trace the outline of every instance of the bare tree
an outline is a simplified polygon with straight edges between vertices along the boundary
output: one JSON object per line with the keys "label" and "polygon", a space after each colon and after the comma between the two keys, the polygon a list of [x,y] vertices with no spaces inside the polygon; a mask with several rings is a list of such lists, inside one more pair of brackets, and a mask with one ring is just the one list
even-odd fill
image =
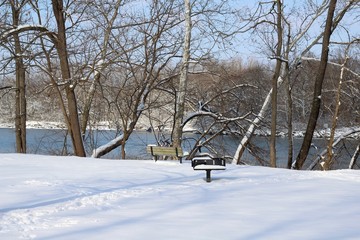
{"label": "bare tree", "polygon": [[[16,151],[19,153],[26,153],[26,119],[27,115],[26,108],[26,95],[25,72],[26,71],[23,56],[23,51],[20,38],[19,33],[14,33],[12,36],[14,40],[15,55],[16,89],[16,93],[15,102],[16,106],[15,111],[15,122],[16,144]],[[21,16],[23,8],[27,1],[22,1],[12,0],[10,2],[12,13],[13,25],[14,29],[21,25]]]}
{"label": "bare tree", "polygon": [[[116,60],[108,59],[112,52],[110,43],[112,35],[112,30],[119,15],[120,7],[124,4],[122,0],[117,0],[111,4],[109,3],[105,4],[95,1],[88,3],[89,2],[83,3],[89,5],[88,10],[89,17],[95,20],[91,23],[94,24],[94,28],[99,28],[100,32],[97,31],[94,33],[104,37],[100,37],[98,45],[101,47],[93,51],[98,51],[98,57],[94,58],[94,63],[90,67],[92,74],[93,78],[90,86],[86,94],[83,106],[81,122],[81,131],[84,136],[90,119],[90,111],[92,106],[92,102],[97,88],[101,85],[100,80],[102,74],[105,70],[110,64],[110,62],[115,62]],[[93,37],[97,40],[96,36]],[[88,76],[91,77],[90,73]]]}
{"label": "bare tree", "polygon": [[75,155],[85,157],[86,155],[83,143],[80,127],[78,112],[77,99],[75,93],[75,88],[77,83],[75,79],[72,79],[69,63],[68,56],[66,37],[66,31],[65,20],[64,16],[65,12],[63,8],[63,0],[52,0],[53,10],[57,25],[58,30],[57,35],[57,40],[55,43],[60,62],[60,65],[62,78],[65,83],[65,89],[67,101],[68,119],[68,129],[70,133],[72,140]]}
{"label": "bare tree", "polygon": [[275,71],[272,80],[272,98],[271,125],[270,149],[270,167],[276,167],[276,140],[277,134],[276,136],[277,124],[277,95],[278,93],[277,88],[277,84],[281,69],[282,63],[281,55],[282,55],[283,36],[282,17],[283,13],[282,12],[282,4],[281,0],[276,0],[276,7],[277,8],[276,15],[276,22],[277,40],[276,57],[276,62]]}
{"label": "bare tree", "polygon": [[322,166],[324,170],[329,170],[331,167],[333,163],[333,144],[335,135],[335,131],[338,123],[339,113],[340,108],[341,96],[342,84],[344,80],[344,75],[345,67],[349,57],[348,56],[348,47],[345,52],[345,58],[343,63],[341,67],[340,73],[339,80],[336,92],[335,105],[332,122],[329,140],[327,148],[327,154],[326,158],[324,162],[322,162]]}
{"label": "bare tree", "polygon": [[185,12],[185,32],[183,50],[183,54],[180,71],[179,88],[177,92],[175,115],[174,122],[175,120],[173,139],[173,145],[176,147],[181,147],[182,137],[182,124],[185,108],[184,110],[185,104],[185,99],[187,87],[187,77],[189,65],[190,54],[191,32],[191,7],[190,0],[184,0]]}
{"label": "bare tree", "polygon": [[[301,64],[302,60],[319,41],[323,36],[323,32],[309,40],[309,31],[316,24],[316,20],[319,19],[326,10],[329,2],[325,0],[318,6],[313,3],[301,20],[299,19],[302,23],[300,28],[296,25],[292,25],[283,13],[283,19],[285,23],[287,33],[283,37],[286,35],[286,39],[284,49],[284,56],[280,59],[284,62],[284,66],[277,80],[278,87],[284,82],[284,78],[288,80],[292,73],[296,73],[298,68]],[[239,145],[232,161],[234,164],[238,164],[255,130],[265,117],[270,104],[271,95],[273,90],[273,87],[267,95],[259,112],[254,119],[252,124],[250,124]],[[249,18],[244,20],[249,21],[253,24],[248,24],[249,28],[257,30],[258,28],[269,21],[264,17],[268,16],[261,9],[263,2],[255,12],[257,14],[251,14]],[[334,19],[333,28],[335,29],[347,11],[355,4],[352,0],[343,6]],[[271,50],[273,45],[268,41],[272,38],[265,35],[261,30],[259,39],[262,39],[266,42],[260,42],[265,46],[269,46]],[[292,157],[292,136],[289,136],[289,151],[288,164],[290,164]],[[288,98],[291,104],[291,85],[287,83]],[[308,42],[306,46],[302,47],[301,43],[305,41]],[[292,135],[292,129],[287,134]],[[289,113],[288,116],[292,116]],[[290,118],[288,121],[292,121]]]}
{"label": "bare tree", "polygon": [[336,6],[337,0],[330,0],[329,6],[323,38],[321,56],[321,60],[319,65],[318,72],[315,79],[315,83],[311,110],[307,127],[302,146],[296,160],[295,167],[297,169],[301,169],[305,161],[309,151],[317,121],[319,113],[321,101],[322,86],[327,66],[329,50],[330,39],[333,29],[333,18]]}
{"label": "bare tree", "polygon": [[112,28],[117,31],[118,36],[111,39],[112,50],[117,57],[122,59],[114,62],[110,75],[112,76],[117,84],[116,86],[106,86],[102,83],[102,91],[109,107],[109,111],[116,116],[118,128],[121,133],[115,139],[104,145],[99,147],[93,151],[93,157],[100,157],[120,146],[122,147],[122,159],[126,156],[125,148],[126,142],[134,130],[137,123],[141,115],[149,107],[148,96],[152,91],[171,79],[167,75],[166,71],[169,67],[169,62],[174,58],[176,58],[179,51],[179,32],[176,28],[182,20],[178,18],[178,14],[179,6],[176,1],[156,1],[149,4],[144,11],[144,15],[135,13],[129,17],[127,12],[120,24]]}
{"label": "bare tree", "polygon": [[76,81],[71,76],[70,67],[68,59],[67,47],[66,40],[66,34],[65,19],[64,15],[65,11],[63,8],[63,1],[52,1],[53,11],[55,16],[57,29],[59,31],[56,33],[49,31],[49,29],[44,26],[40,25],[34,25],[30,24],[18,26],[8,30],[2,34],[1,39],[6,39],[10,36],[21,33],[26,32],[34,31],[40,34],[46,35],[51,41],[54,44],[57,51],[60,62],[61,73],[63,82],[65,87],[65,92],[67,103],[67,109],[64,108],[64,112],[67,111],[65,120],[68,126],[68,128],[72,141],[74,149],[74,153],[78,156],[85,156],[85,152],[80,131],[80,127],[79,123],[78,114],[77,101],[74,90],[76,85]]}

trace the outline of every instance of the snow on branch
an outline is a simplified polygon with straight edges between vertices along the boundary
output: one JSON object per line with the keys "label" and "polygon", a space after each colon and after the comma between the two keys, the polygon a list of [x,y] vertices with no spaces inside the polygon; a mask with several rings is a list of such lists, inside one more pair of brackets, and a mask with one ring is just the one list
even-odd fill
{"label": "snow on branch", "polygon": [[98,158],[109,152],[119,146],[122,141],[123,141],[124,137],[124,135],[122,134],[120,135],[106,144],[103,145],[93,150],[92,158]]}
{"label": "snow on branch", "polygon": [[5,39],[11,36],[16,33],[20,33],[30,31],[36,31],[44,33],[54,42],[52,43],[57,43],[57,37],[56,33],[50,31],[45,27],[41,25],[21,25],[17,27],[6,31],[1,34],[1,39]]}
{"label": "snow on branch", "polygon": [[207,116],[211,117],[215,119],[220,123],[227,122],[232,122],[246,119],[251,113],[251,112],[248,113],[242,116],[230,118],[222,116],[222,115],[217,113],[200,110],[199,111],[193,112],[189,114],[188,115],[185,119],[182,124],[182,127],[184,127],[188,122],[197,117],[203,116]]}

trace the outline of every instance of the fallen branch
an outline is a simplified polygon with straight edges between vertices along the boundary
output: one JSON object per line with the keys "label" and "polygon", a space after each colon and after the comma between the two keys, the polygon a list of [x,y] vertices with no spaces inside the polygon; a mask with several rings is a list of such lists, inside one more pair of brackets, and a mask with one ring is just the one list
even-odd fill
{"label": "fallen branch", "polygon": [[[356,128],[354,128],[340,135],[334,142],[332,146],[333,148],[342,140],[353,134],[360,132],[360,127]],[[307,169],[308,170],[313,170],[316,165],[320,163],[321,164],[320,160],[323,160],[328,151],[327,149],[324,149],[313,161]],[[293,168],[295,163],[295,161],[293,164]]]}
{"label": "fallen branch", "polygon": [[360,143],[359,143],[351,160],[350,159],[349,169],[353,169],[358,157],[360,153]]}

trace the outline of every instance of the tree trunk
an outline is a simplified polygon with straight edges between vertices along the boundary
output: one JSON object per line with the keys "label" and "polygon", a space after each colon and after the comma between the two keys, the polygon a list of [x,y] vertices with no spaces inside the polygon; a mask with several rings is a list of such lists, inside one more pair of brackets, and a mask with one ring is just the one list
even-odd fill
{"label": "tree trunk", "polygon": [[[15,56],[16,78],[16,87],[15,106],[16,104],[15,111],[15,122],[16,144],[16,153],[26,153],[26,119],[27,115],[26,108],[26,99],[25,68],[23,60],[21,43],[20,42],[20,38],[18,32],[13,34],[15,49]],[[15,2],[11,2],[12,14],[13,20],[13,24],[15,28],[19,26],[20,18],[20,10]]]}
{"label": "tree trunk", "polygon": [[347,54],[346,54],[344,63],[342,64],[339,81],[337,89],[336,98],[335,109],[332,121],[331,131],[327,148],[327,156],[322,166],[324,171],[325,170],[330,170],[333,163],[333,147],[332,147],[334,140],[335,135],[335,131],[337,126],[338,117],[340,108],[340,102],[341,92],[343,77],[344,72],[346,63],[348,58]]}
{"label": "tree trunk", "polygon": [[99,147],[93,150],[92,157],[95,158],[99,158],[104,155],[110,152],[118,147],[123,143],[124,139],[124,135],[123,134],[119,136],[106,144]]}
{"label": "tree trunk", "polygon": [[[273,89],[271,89],[267,95],[262,106],[260,111],[252,122],[248,128],[239,145],[234,155],[234,157],[232,161],[232,164],[240,164],[241,162],[241,158],[257,126],[262,120],[265,116],[265,114],[269,107],[271,103],[271,97]],[[283,82],[283,77],[280,75],[277,80],[277,87],[279,87]]]}
{"label": "tree trunk", "polygon": [[26,94],[25,77],[25,67],[21,55],[21,48],[19,39],[17,35],[18,34],[14,34],[15,41],[16,63],[16,97],[15,120],[16,144],[17,153],[26,153],[26,115],[27,117],[26,108],[26,97],[25,92]]}
{"label": "tree trunk", "polygon": [[186,92],[187,88],[187,78],[190,55],[191,28],[191,9],[190,0],[184,0],[185,8],[185,28],[184,45],[182,62],[180,71],[180,75],[179,88],[177,93],[175,119],[173,141],[173,147],[181,147],[182,139],[182,123],[184,115],[185,101]]}
{"label": "tree trunk", "polygon": [[74,90],[76,84],[74,80],[71,78],[70,69],[68,61],[68,57],[66,39],[66,32],[63,5],[63,0],[52,0],[53,9],[55,17],[57,22],[58,32],[56,45],[58,56],[59,54],[61,72],[63,81],[67,83],[65,88],[67,100],[68,114],[68,119],[69,133],[71,137],[75,155],[78,156],[85,157],[86,155],[81,134],[78,113],[77,101]]}
{"label": "tree trunk", "polygon": [[286,74],[285,78],[286,84],[287,104],[287,118],[288,132],[287,136],[288,140],[288,154],[287,169],[291,169],[293,161],[293,126],[292,122],[293,116],[293,108],[292,91],[290,83],[289,72],[289,67],[288,63],[286,63],[285,68]]}
{"label": "tree trunk", "polygon": [[329,6],[328,14],[327,16],[324,34],[322,46],[321,59],[317,73],[315,81],[314,91],[311,110],[303,142],[295,163],[295,169],[301,170],[309,151],[313,136],[314,131],[316,127],[317,121],[319,114],[321,103],[322,86],[327,66],[329,49],[330,37],[332,33],[334,11],[335,11],[337,0],[331,0]]}
{"label": "tree trunk", "polygon": [[270,167],[276,167],[276,140],[277,118],[277,82],[280,75],[281,67],[282,64],[281,57],[283,40],[282,42],[283,35],[282,24],[282,5],[281,0],[276,0],[277,8],[277,22],[276,26],[277,28],[277,37],[278,39],[276,53],[276,62],[275,71],[272,80],[272,87],[273,89],[271,101],[272,102],[271,109],[272,109],[271,114],[271,126],[270,147]]}

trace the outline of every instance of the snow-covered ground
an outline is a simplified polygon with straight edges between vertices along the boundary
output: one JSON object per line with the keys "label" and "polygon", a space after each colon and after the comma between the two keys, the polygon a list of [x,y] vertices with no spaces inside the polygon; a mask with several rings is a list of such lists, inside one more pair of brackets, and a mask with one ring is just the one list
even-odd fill
{"label": "snow-covered ground", "polygon": [[158,239],[214,239],[218,240],[237,239],[359,239],[360,233],[360,170],[342,170],[325,172],[311,171],[299,171],[258,167],[228,165],[226,171],[213,171],[212,176],[213,180],[210,184],[204,181],[205,171],[193,171],[189,162],[181,164],[173,161],[118,160],[11,154],[0,154],[0,239],[77,239]]}

